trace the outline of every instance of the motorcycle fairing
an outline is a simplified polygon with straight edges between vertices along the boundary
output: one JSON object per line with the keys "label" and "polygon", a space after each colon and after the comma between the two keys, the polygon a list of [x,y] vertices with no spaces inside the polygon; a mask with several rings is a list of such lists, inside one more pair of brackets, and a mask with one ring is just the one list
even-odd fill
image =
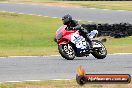
{"label": "motorcycle fairing", "polygon": [[86,41],[84,37],[79,35],[79,32],[77,31],[71,35],[71,42],[74,43],[77,48],[78,53],[85,52],[88,50],[88,46]]}
{"label": "motorcycle fairing", "polygon": [[[63,44],[67,44],[68,42],[69,40],[70,42],[71,36],[72,35],[65,35],[67,36],[62,36],[64,37],[60,39],[58,43],[59,45]],[[64,41],[65,40],[67,41]]]}

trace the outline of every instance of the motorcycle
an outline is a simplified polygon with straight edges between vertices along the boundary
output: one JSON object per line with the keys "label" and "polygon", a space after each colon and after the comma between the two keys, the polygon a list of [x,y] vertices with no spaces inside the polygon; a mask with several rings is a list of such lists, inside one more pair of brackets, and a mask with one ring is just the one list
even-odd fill
{"label": "motorcycle", "polygon": [[90,56],[88,55],[91,54],[96,58],[99,59],[104,59],[106,57],[107,53],[107,51],[104,45],[101,41],[93,39],[97,36],[98,32],[97,30],[94,30],[89,33],[88,34],[92,41],[93,47],[92,49],[89,49],[89,45],[90,46],[88,42],[86,41],[84,37],[80,35],[79,30],[67,30],[66,25],[63,25],[65,26],[61,26],[56,32],[56,36],[55,34],[54,41],[58,44],[58,48],[59,52],[63,58],[67,59],[68,60],[72,60],[76,57]]}

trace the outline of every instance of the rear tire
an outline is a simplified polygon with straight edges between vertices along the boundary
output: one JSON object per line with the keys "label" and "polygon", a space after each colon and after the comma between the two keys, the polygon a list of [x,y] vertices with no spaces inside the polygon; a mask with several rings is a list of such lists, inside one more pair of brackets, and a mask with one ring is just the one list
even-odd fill
{"label": "rear tire", "polygon": [[107,51],[103,43],[99,41],[95,40],[97,41],[92,41],[98,43],[103,47],[98,49],[97,51],[95,48],[91,54],[96,58],[99,59],[104,59],[106,57],[107,53]]}
{"label": "rear tire", "polygon": [[[60,54],[61,54],[61,56],[67,60],[73,60],[75,57],[75,52],[73,48],[73,47],[68,44],[63,44],[65,45],[58,45],[58,49]],[[67,47],[67,48],[66,49],[66,47]],[[69,48],[68,49],[68,47],[69,47]]]}

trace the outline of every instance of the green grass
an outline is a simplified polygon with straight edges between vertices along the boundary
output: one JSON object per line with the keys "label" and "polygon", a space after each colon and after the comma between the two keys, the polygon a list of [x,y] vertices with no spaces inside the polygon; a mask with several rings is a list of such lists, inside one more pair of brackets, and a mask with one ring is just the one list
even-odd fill
{"label": "green grass", "polygon": [[[50,52],[51,50],[54,51],[57,45],[55,44],[53,40],[55,33],[55,32],[62,24],[60,20],[60,19],[51,18],[47,17],[42,17],[26,15],[21,15],[9,13],[0,13],[0,56],[17,55],[42,55],[40,54],[45,55],[48,51]],[[52,51],[51,54],[53,54]]]}
{"label": "green grass", "polygon": [[107,39],[109,40],[105,43],[105,45],[108,51],[108,53],[132,53],[132,36],[129,37],[118,39],[111,38],[113,39],[109,38],[111,39]]}
{"label": "green grass", "polygon": [[[0,12],[0,56],[14,56],[19,55],[17,56],[34,55],[34,56],[51,55],[58,54],[57,45],[53,40],[56,31],[62,24],[61,20],[57,18],[43,17],[27,15],[23,15],[12,13],[6,13]],[[126,37],[128,38],[116,39],[111,39],[106,43],[105,44],[107,48],[109,53],[132,53],[132,37]],[[80,22],[83,23],[87,23],[85,22]]]}
{"label": "green grass", "polygon": [[71,4],[77,5],[89,8],[94,8],[107,9],[120,10],[130,10],[131,12],[132,8],[132,1],[80,1],[76,2],[68,2]]}
{"label": "green grass", "polygon": [[0,0],[0,2],[3,1],[8,1],[6,0]]}
{"label": "green grass", "polygon": [[83,86],[78,85],[75,80],[66,80],[54,81],[48,80],[50,81],[46,81],[34,82],[27,82],[13,83],[2,83],[0,84],[0,88],[118,88],[116,87],[125,88],[131,88],[132,87],[132,83],[128,84],[87,84]]}

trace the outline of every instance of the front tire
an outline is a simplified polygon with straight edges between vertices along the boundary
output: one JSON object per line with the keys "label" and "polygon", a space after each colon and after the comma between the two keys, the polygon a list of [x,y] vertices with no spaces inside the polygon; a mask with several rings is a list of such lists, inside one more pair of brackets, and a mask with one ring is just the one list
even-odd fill
{"label": "front tire", "polygon": [[104,59],[106,57],[107,53],[107,51],[103,43],[99,41],[92,41],[99,44],[103,47],[97,48],[99,49],[94,49],[92,53],[91,53],[95,58],[100,59]]}
{"label": "front tire", "polygon": [[68,60],[73,60],[75,57],[75,52],[73,48],[73,47],[68,44],[63,44],[65,45],[58,45],[58,48],[59,52],[63,58],[67,59]]}

